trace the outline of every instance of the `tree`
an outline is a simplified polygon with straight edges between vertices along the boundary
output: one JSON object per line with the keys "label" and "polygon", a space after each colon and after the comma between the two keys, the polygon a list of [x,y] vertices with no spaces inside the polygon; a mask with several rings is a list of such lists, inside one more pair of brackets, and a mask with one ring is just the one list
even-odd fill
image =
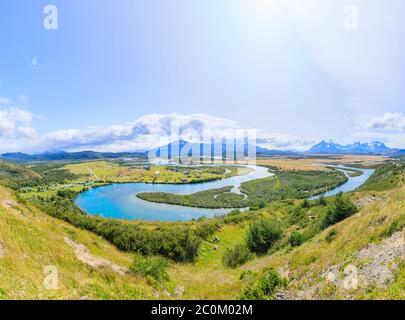
{"label": "tree", "polygon": [[262,219],[262,220],[254,222],[250,227],[247,233],[247,240],[246,238],[247,245],[250,251],[255,252],[261,254],[266,253],[273,245],[277,240],[281,238],[282,232],[278,225],[270,220],[266,220]]}
{"label": "tree", "polygon": [[342,192],[336,195],[333,205],[329,208],[325,216],[322,224],[324,229],[329,226],[333,225],[347,218],[356,213],[358,209],[354,203],[349,199],[344,197]]}

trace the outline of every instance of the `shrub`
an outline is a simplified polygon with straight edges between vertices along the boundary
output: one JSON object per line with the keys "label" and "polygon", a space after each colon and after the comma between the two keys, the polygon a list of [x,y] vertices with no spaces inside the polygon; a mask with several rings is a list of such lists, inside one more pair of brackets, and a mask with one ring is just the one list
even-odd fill
{"label": "shrub", "polygon": [[265,208],[266,206],[266,202],[262,200],[262,201],[259,202],[258,208],[261,209]]}
{"label": "shrub", "polygon": [[326,242],[331,243],[336,237],[338,233],[337,230],[333,229],[329,231],[326,236],[325,239]]}
{"label": "shrub", "polygon": [[250,227],[247,233],[247,245],[250,251],[262,254],[268,251],[277,240],[281,238],[282,232],[278,225],[271,221],[262,219],[253,223]]}
{"label": "shrub", "polygon": [[210,236],[215,232],[217,227],[214,223],[204,222],[198,224],[195,232],[197,236],[204,240],[207,240],[209,236]]}
{"label": "shrub", "polygon": [[300,232],[294,231],[294,233],[293,231],[289,237],[289,242],[292,247],[300,246],[304,241],[304,237],[303,236]]}
{"label": "shrub", "polygon": [[223,264],[228,267],[235,268],[243,264],[250,259],[251,255],[248,249],[245,244],[238,244],[231,248],[228,248],[225,252],[222,259]]}
{"label": "shrub", "polygon": [[305,209],[304,209],[300,206],[296,206],[292,211],[292,212],[289,219],[290,224],[296,224],[304,218],[306,213]]}
{"label": "shrub", "polygon": [[405,226],[405,215],[401,215],[391,223],[389,227],[382,232],[381,233],[381,237],[385,238],[386,237],[390,237],[395,233],[401,231]]}
{"label": "shrub", "polygon": [[187,226],[168,225],[152,230],[147,229],[138,225],[128,224],[118,220],[103,218],[84,214],[74,203],[72,199],[72,193],[63,191],[49,198],[36,198],[35,202],[40,208],[51,216],[64,220],[79,228],[86,229],[99,235],[116,246],[120,250],[125,251],[136,252],[143,255],[156,256],[162,256],[180,262],[192,262],[196,258],[200,241],[193,230]]}
{"label": "shrub", "polygon": [[336,223],[341,221],[352,215],[358,211],[358,209],[354,203],[349,199],[344,197],[341,191],[335,198],[333,205],[329,208],[323,220],[322,226],[325,228]]}
{"label": "shrub", "polygon": [[317,200],[317,205],[322,206],[326,206],[327,204],[327,203],[323,195],[321,195]]}
{"label": "shrub", "polygon": [[301,202],[301,207],[304,208],[309,208],[310,206],[310,205],[307,199],[304,199],[302,203]]}
{"label": "shrub", "polygon": [[150,277],[157,281],[158,283],[162,283],[169,280],[169,276],[166,270],[168,264],[166,260],[160,257],[144,257],[146,258],[135,257],[133,263],[130,268],[132,272],[139,275],[143,277]]}
{"label": "shrub", "polygon": [[241,291],[239,298],[242,300],[273,300],[275,297],[278,288],[282,286],[285,287],[287,283],[285,279],[280,277],[279,275],[274,269],[270,268],[265,270],[263,275],[258,278],[251,283]]}

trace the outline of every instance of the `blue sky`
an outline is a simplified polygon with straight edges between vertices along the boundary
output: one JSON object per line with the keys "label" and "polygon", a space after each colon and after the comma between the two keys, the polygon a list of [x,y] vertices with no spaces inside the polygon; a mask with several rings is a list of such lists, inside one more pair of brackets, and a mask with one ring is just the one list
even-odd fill
{"label": "blue sky", "polygon": [[[347,1],[335,0],[129,0],[60,0],[48,1],[2,0],[0,4],[0,151],[20,151],[35,152],[50,149],[82,150],[87,149],[120,151],[144,148],[162,131],[162,119],[177,118],[191,126],[197,121],[210,128],[213,123],[259,129],[264,146],[281,149],[304,149],[320,139],[333,139],[340,143],[380,140],[394,147],[405,147],[405,92],[403,88],[405,72],[405,23],[403,17],[405,3],[400,0],[350,0],[357,10],[358,28],[352,31],[345,28]],[[53,3],[58,9],[58,30],[46,30],[43,26],[43,7]],[[199,119],[193,114],[207,114]]]}

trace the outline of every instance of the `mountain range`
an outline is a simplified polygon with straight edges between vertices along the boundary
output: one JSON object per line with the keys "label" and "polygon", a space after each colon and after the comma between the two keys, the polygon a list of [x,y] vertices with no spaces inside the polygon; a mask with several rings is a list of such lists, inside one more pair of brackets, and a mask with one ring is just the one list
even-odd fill
{"label": "mountain range", "polygon": [[[306,151],[302,152],[294,151],[271,150],[255,145],[257,156],[297,155],[310,154],[325,154],[329,155],[334,154],[372,155],[405,156],[405,149],[391,149],[383,143],[378,141],[372,142],[356,142],[352,144],[344,145],[339,144],[332,141],[327,142],[323,140]],[[46,152],[38,154],[14,153],[5,153],[0,155],[0,159],[2,159],[14,162],[55,161],[94,160],[101,159],[136,158],[146,159],[149,152],[121,152],[117,153],[111,152],[102,152],[88,151],[74,152],[56,151],[54,152]],[[160,149],[165,148],[171,153],[171,150],[182,150],[188,144],[188,148],[199,148],[211,149],[212,155],[215,147],[221,147],[208,144],[189,144],[184,139],[156,149],[150,150],[156,153],[160,157]],[[244,153],[247,154],[247,146],[245,143],[244,148]],[[225,145],[222,144],[222,150],[225,150]],[[191,151],[187,151],[187,155],[191,155]]]}
{"label": "mountain range", "polygon": [[306,153],[313,154],[386,154],[396,150],[388,148],[384,143],[375,141],[370,143],[366,142],[367,143],[356,142],[352,144],[345,145],[341,145],[332,141],[328,142],[323,141],[311,147]]}

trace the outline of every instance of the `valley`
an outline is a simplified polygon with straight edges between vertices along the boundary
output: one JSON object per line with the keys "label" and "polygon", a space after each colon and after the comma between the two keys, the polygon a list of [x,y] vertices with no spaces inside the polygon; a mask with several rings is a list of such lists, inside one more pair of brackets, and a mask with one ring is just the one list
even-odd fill
{"label": "valley", "polygon": [[[275,176],[242,183],[240,189],[251,199],[255,199],[244,212],[237,210],[214,216],[175,222],[117,219],[110,219],[86,214],[75,205],[75,198],[80,192],[111,184],[144,181],[157,184],[195,182],[199,179],[225,179],[246,175],[250,171],[238,171],[239,167],[214,166],[210,167],[176,168],[139,164],[124,165],[112,160],[70,163],[47,162],[18,165],[2,161],[1,172],[2,181],[0,215],[0,238],[2,257],[0,261],[0,290],[2,298],[17,298],[16,292],[21,292],[21,298],[77,298],[99,299],[114,298],[137,299],[141,298],[182,299],[287,299],[358,298],[404,297],[402,252],[403,244],[400,236],[405,225],[403,203],[405,175],[405,162],[383,158],[357,156],[356,160],[337,158],[332,161],[328,158],[322,159],[322,169],[318,170],[319,157],[305,159],[305,165],[314,164],[314,168],[302,170],[302,164],[296,159],[283,159],[290,164],[288,170],[276,165],[278,159],[264,159]],[[376,171],[357,191],[346,194],[309,200],[310,196],[319,192],[323,188],[341,184],[346,177],[337,171],[323,165],[341,163],[357,167],[373,167]],[[242,195],[234,194],[235,199],[224,198],[230,188],[203,191],[201,207],[217,201],[221,206],[228,201],[246,201]],[[54,265],[59,273],[59,287],[53,291],[42,288],[43,267]],[[361,284],[349,290],[344,285],[346,266],[357,268]],[[392,249],[389,265],[382,261],[370,262],[366,250],[382,251]],[[261,283],[270,276],[277,284],[272,292],[261,291]],[[24,254],[28,272],[18,269],[20,256]],[[362,269],[375,271],[374,278],[367,278]],[[263,242],[257,242],[264,234],[270,240]],[[156,177],[156,170],[163,173]],[[294,160],[296,167],[289,163]],[[155,267],[145,269],[146,265]]]}

